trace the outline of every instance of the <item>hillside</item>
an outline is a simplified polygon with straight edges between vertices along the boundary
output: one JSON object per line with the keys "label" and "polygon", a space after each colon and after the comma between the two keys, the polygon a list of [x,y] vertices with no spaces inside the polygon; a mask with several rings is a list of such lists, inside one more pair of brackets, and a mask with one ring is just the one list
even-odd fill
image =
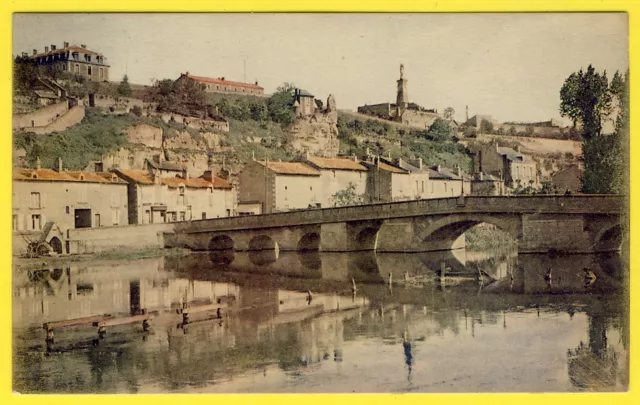
{"label": "hillside", "polygon": [[[163,121],[160,116],[141,114],[108,114],[106,109],[86,107],[86,116],[79,124],[50,136],[22,133],[14,133],[14,149],[24,149],[26,153],[26,165],[34,166],[37,156],[44,167],[53,167],[57,157],[61,157],[67,169],[86,169],[92,161],[103,160],[108,168],[113,163],[125,168],[141,168],[145,159],[161,154],[168,160],[183,162],[195,173],[224,164],[233,172],[237,172],[251,157],[288,160],[300,154],[290,147],[291,140],[286,122],[281,116],[275,117],[269,113],[277,110],[269,105],[269,99],[253,97],[215,95],[209,98],[218,111],[229,118],[229,133],[207,129],[194,129],[181,123]],[[471,161],[463,145],[452,140],[439,141],[429,140],[428,132],[403,129],[388,123],[348,116],[340,113],[338,120],[338,138],[340,142],[340,153],[361,156],[369,150],[373,154],[390,154],[395,157],[421,157],[425,163],[452,166],[456,164],[469,171]]]}

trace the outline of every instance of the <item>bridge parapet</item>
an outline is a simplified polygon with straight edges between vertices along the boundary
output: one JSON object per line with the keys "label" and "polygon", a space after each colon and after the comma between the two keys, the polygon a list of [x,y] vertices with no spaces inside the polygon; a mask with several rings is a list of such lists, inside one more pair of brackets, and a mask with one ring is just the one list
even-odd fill
{"label": "bridge parapet", "polygon": [[626,197],[605,195],[582,195],[578,196],[485,196],[457,197],[352,206],[335,208],[315,209],[250,216],[199,220],[175,224],[176,233],[193,233],[232,230],[242,230],[307,225],[388,219],[459,213],[545,214],[572,214],[619,215],[625,210]]}

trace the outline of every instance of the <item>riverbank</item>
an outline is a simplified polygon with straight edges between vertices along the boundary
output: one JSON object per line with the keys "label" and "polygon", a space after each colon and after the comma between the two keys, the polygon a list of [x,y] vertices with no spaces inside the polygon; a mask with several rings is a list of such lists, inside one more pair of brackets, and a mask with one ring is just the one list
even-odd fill
{"label": "riverbank", "polygon": [[184,256],[190,253],[190,250],[182,248],[157,248],[123,249],[87,254],[50,256],[37,258],[17,257],[13,257],[12,264],[15,269],[23,270],[36,269],[47,267],[59,267],[73,264],[82,263],[92,264],[112,261],[133,260],[162,257],[177,257]]}

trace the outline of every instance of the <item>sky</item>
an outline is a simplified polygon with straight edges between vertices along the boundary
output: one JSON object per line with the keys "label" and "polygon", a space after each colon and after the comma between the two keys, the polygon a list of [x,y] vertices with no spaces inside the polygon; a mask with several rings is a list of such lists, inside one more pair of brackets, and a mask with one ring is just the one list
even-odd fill
{"label": "sky", "polygon": [[532,122],[559,118],[559,91],[567,75],[591,64],[599,71],[606,70],[611,78],[614,71],[628,69],[628,21],[625,13],[410,14],[173,14],[78,13],[74,14],[14,14],[13,55],[53,45],[62,46],[63,42],[80,45],[104,54],[110,65],[110,80],[119,81],[126,72],[131,83],[150,84],[156,79],[177,78],[182,73],[252,82],[257,81],[269,94],[284,82],[291,82],[324,100],[332,93],[339,109],[357,110],[358,105],[395,102],[399,65],[404,64],[410,102],[441,111],[450,106],[456,110],[455,119],[464,120],[466,105],[470,115],[487,114],[500,121]]}

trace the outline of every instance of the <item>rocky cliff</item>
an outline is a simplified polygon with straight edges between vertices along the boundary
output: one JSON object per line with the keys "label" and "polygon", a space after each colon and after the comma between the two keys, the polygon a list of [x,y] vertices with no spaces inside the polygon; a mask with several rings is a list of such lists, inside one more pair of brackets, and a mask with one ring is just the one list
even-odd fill
{"label": "rocky cliff", "polygon": [[296,118],[296,120],[287,129],[290,139],[291,147],[298,152],[308,152],[313,155],[324,157],[335,157],[339,151],[338,130],[337,126],[338,116],[336,105],[334,97],[330,95],[327,100],[327,108],[323,110],[317,110],[313,114]]}

